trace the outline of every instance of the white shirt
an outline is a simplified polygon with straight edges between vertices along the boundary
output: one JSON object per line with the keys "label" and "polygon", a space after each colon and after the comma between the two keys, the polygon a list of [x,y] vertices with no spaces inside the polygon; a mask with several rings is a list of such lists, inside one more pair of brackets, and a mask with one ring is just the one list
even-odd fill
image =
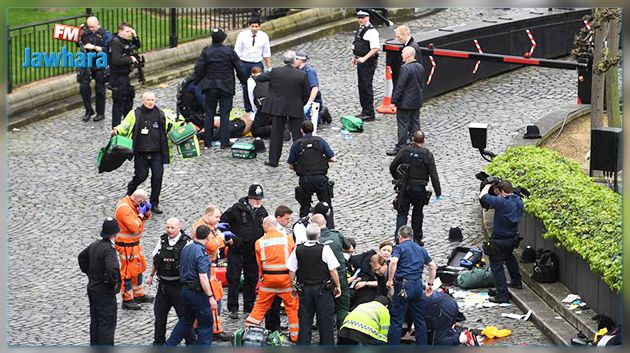
{"label": "white shirt", "polygon": [[373,49],[380,49],[380,47],[379,32],[374,28],[367,30],[365,34],[363,35],[363,39],[369,41],[370,43],[370,48]]}
{"label": "white shirt", "polygon": [[295,237],[295,243],[296,245],[307,242],[306,232],[306,228],[303,224],[299,223],[293,227],[293,233]]}
{"label": "white shirt", "polygon": [[[340,265],[332,250],[328,245],[324,245],[322,253],[322,261],[326,263],[329,271],[336,270]],[[292,272],[296,272],[298,268],[298,262],[296,254],[297,246],[296,247],[289,257],[287,264],[287,268]],[[311,241],[309,240],[303,243],[306,246],[311,246],[315,245],[318,241]]]}
{"label": "white shirt", "polygon": [[253,77],[249,77],[247,81],[247,86],[248,98],[250,102],[252,108],[252,112],[251,116],[252,120],[255,119],[255,115],[257,111],[257,108],[255,104],[254,91],[254,90],[256,86],[256,82]]}
{"label": "white shirt", "polygon": [[263,57],[271,57],[270,44],[268,35],[261,30],[258,30],[255,37],[255,43],[252,47],[253,35],[250,29],[246,29],[238,34],[234,49],[241,60],[246,62],[257,63],[262,61]]}
{"label": "white shirt", "polygon": [[[172,239],[169,236],[168,239],[169,246],[174,246],[179,240],[181,236],[181,231],[176,237]],[[157,243],[152,253],[152,255],[154,258],[159,251],[161,247],[161,238],[159,238]]]}

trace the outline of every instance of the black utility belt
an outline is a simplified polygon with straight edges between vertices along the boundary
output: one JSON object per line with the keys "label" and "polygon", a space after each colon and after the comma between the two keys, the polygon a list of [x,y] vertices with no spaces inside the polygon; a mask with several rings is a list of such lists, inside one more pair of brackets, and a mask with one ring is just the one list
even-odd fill
{"label": "black utility belt", "polygon": [[410,282],[417,281],[421,281],[421,278],[395,278],[394,281],[402,283],[403,281]]}
{"label": "black utility belt", "polygon": [[289,274],[289,270],[288,269],[286,270],[262,270],[262,274],[268,274],[272,275],[279,274]]}
{"label": "black utility belt", "polygon": [[115,245],[123,247],[129,247],[140,246],[139,241],[131,243],[127,243],[115,241]]}
{"label": "black utility belt", "polygon": [[200,282],[196,281],[187,281],[189,282],[184,282],[183,286],[191,290],[199,292],[203,292],[203,288],[201,286]]}

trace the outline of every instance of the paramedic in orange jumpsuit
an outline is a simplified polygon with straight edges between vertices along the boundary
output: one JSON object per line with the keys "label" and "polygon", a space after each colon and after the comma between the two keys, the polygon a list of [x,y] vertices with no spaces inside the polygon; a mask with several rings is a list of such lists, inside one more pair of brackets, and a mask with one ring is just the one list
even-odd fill
{"label": "paramedic in orange jumpsuit", "polygon": [[260,285],[257,299],[251,313],[244,323],[249,326],[260,325],[276,296],[282,297],[289,322],[290,340],[297,343],[299,329],[298,311],[299,299],[291,294],[293,288],[289,276],[289,271],[285,265],[295,246],[292,237],[287,237],[278,231],[276,218],[271,215],[264,218],[263,222],[264,236],[256,241],[255,246],[256,259],[260,272]]}
{"label": "paramedic in orange jumpsuit", "polygon": [[216,261],[220,249],[224,248],[225,244],[223,236],[217,227],[221,214],[220,208],[212,204],[207,206],[202,217],[198,221],[193,224],[193,237],[198,226],[204,224],[210,227],[211,231],[206,246],[206,250],[211,261],[210,282],[214,297],[218,304],[216,309],[212,309],[213,319],[213,340],[229,341],[230,337],[225,333],[221,323],[219,312],[223,295],[223,290],[222,283],[217,279],[215,271]]}
{"label": "paramedic in orange jumpsuit", "polygon": [[122,284],[121,289],[123,301],[121,308],[131,310],[141,310],[140,303],[153,302],[154,296],[144,295],[142,283],[142,275],[146,268],[146,261],[140,245],[140,241],[144,226],[145,221],[151,217],[151,212],[147,211],[145,214],[141,214],[139,209],[148,199],[148,193],[142,189],[138,189],[131,195],[125,197],[119,201],[116,207],[115,216],[120,228],[120,233],[116,236],[115,245],[116,249],[119,254],[121,269]]}

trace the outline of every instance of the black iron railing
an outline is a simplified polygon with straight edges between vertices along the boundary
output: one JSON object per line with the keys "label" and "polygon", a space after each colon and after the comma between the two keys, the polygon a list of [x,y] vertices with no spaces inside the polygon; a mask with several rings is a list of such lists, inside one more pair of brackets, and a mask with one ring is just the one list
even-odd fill
{"label": "black iron railing", "polygon": [[115,34],[119,23],[125,21],[132,25],[142,42],[141,52],[176,46],[180,43],[208,36],[211,28],[220,27],[228,31],[247,27],[247,21],[253,16],[266,20],[285,15],[289,9],[269,8],[86,8],[85,14],[15,27],[7,26],[8,46],[7,54],[8,64],[8,90],[32,82],[63,74],[74,72],[76,69],[71,67],[25,68],[21,65],[25,59],[25,48],[30,48],[32,52],[60,52],[64,45],[70,53],[80,50],[75,43],[52,39],[54,25],[58,23],[75,26],[81,25],[89,14],[97,17],[102,27]]}

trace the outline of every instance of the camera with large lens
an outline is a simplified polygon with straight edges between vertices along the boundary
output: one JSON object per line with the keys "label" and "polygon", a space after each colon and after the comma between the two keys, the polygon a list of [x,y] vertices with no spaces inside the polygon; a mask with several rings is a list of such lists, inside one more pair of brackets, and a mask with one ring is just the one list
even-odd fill
{"label": "camera with large lens", "polygon": [[[480,186],[480,191],[488,184],[492,185],[487,193],[493,196],[498,196],[495,192],[495,186],[498,186],[502,181],[502,179],[488,174],[482,171],[474,175],[476,178],[481,181]],[[530,192],[526,188],[522,187],[513,187],[513,193],[518,196],[522,198],[530,196]],[[484,202],[480,198],[480,203],[482,207],[487,210],[491,207],[488,204]]]}

